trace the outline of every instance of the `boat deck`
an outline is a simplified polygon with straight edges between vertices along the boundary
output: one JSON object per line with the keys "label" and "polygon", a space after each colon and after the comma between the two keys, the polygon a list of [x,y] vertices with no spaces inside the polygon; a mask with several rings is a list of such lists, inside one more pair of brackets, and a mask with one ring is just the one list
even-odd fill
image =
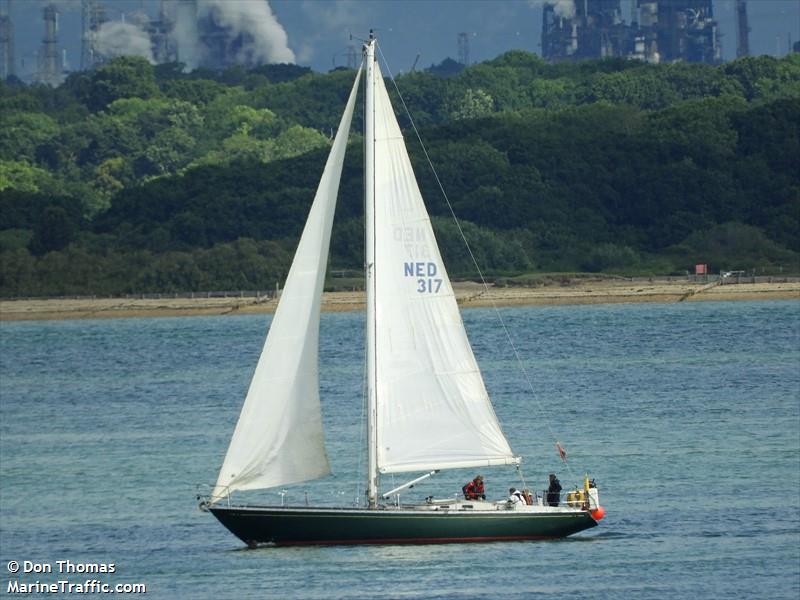
{"label": "boat deck", "polygon": [[455,512],[460,511],[483,512],[511,511],[516,512],[549,514],[568,513],[585,510],[582,502],[563,503],[558,506],[550,506],[543,503],[540,499],[532,505],[514,504],[504,500],[490,501],[454,499],[430,500],[424,503],[412,504],[386,505],[378,508],[385,510],[416,511],[428,511]]}

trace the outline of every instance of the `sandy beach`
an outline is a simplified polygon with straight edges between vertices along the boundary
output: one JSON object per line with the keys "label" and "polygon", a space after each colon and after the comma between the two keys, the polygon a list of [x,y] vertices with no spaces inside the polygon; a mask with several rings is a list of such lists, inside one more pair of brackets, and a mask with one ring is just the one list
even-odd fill
{"label": "sandy beach", "polygon": [[[764,283],[735,283],[723,285],[708,285],[686,281],[641,281],[592,279],[582,279],[560,284],[535,287],[485,287],[480,283],[460,282],[452,284],[460,307],[551,305],[558,304],[595,304],[614,303],[786,299],[800,300],[800,282]],[[0,300],[0,320],[88,319],[95,318],[182,316],[266,313],[274,311],[277,301],[273,298],[235,297],[155,298],[77,298]],[[364,292],[326,292],[323,296],[323,311],[346,311],[364,309]]]}

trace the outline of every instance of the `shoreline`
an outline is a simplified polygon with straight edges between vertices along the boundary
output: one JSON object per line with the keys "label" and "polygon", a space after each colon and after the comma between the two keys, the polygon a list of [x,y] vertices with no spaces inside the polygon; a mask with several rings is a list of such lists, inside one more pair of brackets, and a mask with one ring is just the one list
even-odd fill
{"label": "shoreline", "polygon": [[[690,282],[653,282],[643,283],[615,280],[579,281],[567,284],[532,287],[485,287],[475,282],[457,282],[452,285],[460,308],[556,305],[612,304],[616,303],[725,301],[789,299],[800,300],[800,282],[776,283],[734,283],[722,285],[706,285]],[[278,302],[275,298],[227,297],[223,298],[78,298],[0,300],[0,321],[150,317],[205,316],[236,314],[253,314],[274,312]],[[324,292],[322,302],[322,311],[329,312],[364,310],[364,292]]]}

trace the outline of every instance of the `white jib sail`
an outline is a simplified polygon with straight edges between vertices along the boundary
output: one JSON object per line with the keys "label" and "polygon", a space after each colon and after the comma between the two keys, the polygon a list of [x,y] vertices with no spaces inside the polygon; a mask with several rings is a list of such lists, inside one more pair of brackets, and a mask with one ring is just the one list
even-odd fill
{"label": "white jib sail", "polygon": [[318,345],[321,298],[327,263],[332,223],[348,136],[361,72],[360,68],[335,138],[276,311],[215,487],[212,493],[212,503],[236,490],[261,489],[309,480],[331,473],[325,449],[319,398]]}
{"label": "white jib sail", "polygon": [[504,464],[517,462],[499,426],[464,329],[459,311],[412,168],[380,71],[375,67],[375,235],[377,443],[378,469],[383,473]]}

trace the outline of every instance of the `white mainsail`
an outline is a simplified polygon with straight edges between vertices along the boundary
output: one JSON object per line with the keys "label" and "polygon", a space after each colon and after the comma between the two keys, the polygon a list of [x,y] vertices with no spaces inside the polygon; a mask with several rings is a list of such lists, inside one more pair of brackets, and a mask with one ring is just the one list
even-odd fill
{"label": "white mainsail", "polygon": [[319,396],[318,359],[320,307],[329,248],[330,237],[339,184],[360,76],[360,68],[344,112],[265,343],[211,498],[214,503],[235,490],[259,489],[296,483],[323,476],[331,471],[325,450]]}
{"label": "white mainsail", "polygon": [[377,469],[386,473],[517,463],[516,459],[499,426],[464,329],[459,311],[409,159],[401,131],[394,114],[378,64],[374,68],[374,122],[375,248],[374,252],[375,300],[375,361]]}

